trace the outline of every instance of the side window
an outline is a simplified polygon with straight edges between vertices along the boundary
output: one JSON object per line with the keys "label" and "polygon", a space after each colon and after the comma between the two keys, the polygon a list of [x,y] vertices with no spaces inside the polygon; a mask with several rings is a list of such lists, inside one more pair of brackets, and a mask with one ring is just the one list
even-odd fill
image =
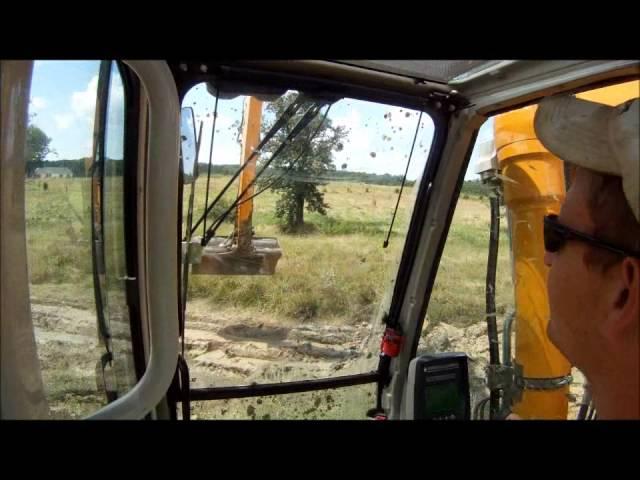
{"label": "side window", "polygon": [[543,216],[558,213],[565,194],[564,163],[541,146],[533,130],[533,118],[536,106],[532,106],[490,118],[481,128],[464,180],[438,269],[418,347],[417,355],[447,352],[463,352],[468,354],[472,412],[474,419],[489,419],[491,407],[488,369],[492,355],[513,377],[495,375],[494,380],[509,387],[501,389],[494,406],[495,419],[508,412],[535,411],[537,416],[529,414],[527,418],[567,419],[576,417],[584,379],[548,339],[546,329],[550,317],[546,287],[548,268],[544,263]]}
{"label": "side window", "polygon": [[486,385],[486,370],[489,360],[489,344],[486,319],[486,297],[487,269],[490,239],[491,207],[492,197],[499,205],[499,239],[495,278],[495,311],[501,341],[504,319],[513,312],[514,305],[509,237],[504,206],[496,190],[476,172],[485,168],[490,171],[491,159],[494,155],[493,140],[494,121],[489,119],[481,128],[465,177],[438,269],[421,335],[417,355],[446,352],[465,352],[469,358],[469,377],[472,407],[490,395]]}
{"label": "side window", "polygon": [[[29,271],[31,307],[40,364],[51,418],[68,419],[85,417],[108,403],[100,362],[105,352],[96,327],[97,314],[94,284],[92,209],[93,181],[101,170],[99,161],[93,162],[94,122],[100,72],[100,61],[35,61],[31,88],[25,184],[27,251]],[[109,319],[114,340],[114,363],[127,363],[129,336],[127,310],[122,291],[124,243],[122,235],[122,151],[124,98],[121,80],[116,68],[112,73],[106,129],[106,158],[104,173],[104,191],[97,208],[104,209],[104,263],[107,282],[105,307]],[[114,390],[125,391],[132,382],[123,380]]]}

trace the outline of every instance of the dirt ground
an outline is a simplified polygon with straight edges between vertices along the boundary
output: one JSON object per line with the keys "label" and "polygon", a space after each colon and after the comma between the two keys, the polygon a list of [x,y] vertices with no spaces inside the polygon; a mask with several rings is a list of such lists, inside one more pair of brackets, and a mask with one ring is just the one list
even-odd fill
{"label": "dirt ground", "polygon": [[[376,368],[381,326],[365,322],[354,325],[345,325],[337,321],[299,323],[287,322],[265,315],[225,311],[213,313],[206,302],[197,300],[189,304],[185,348],[193,387],[231,386],[321,378],[372,371]],[[32,305],[38,347],[52,418],[82,418],[104,404],[104,395],[96,376],[96,366],[105,349],[97,341],[94,312],[74,303],[54,304],[36,299]],[[472,405],[488,394],[484,382],[485,371],[488,361],[488,348],[485,324],[476,324],[463,329],[442,323],[431,329],[420,343],[419,354],[434,351],[463,351],[469,356]],[[126,325],[112,324],[116,362],[116,372],[120,388],[126,389],[133,367]],[[581,397],[583,379],[579,372],[574,370],[574,382],[571,387],[569,418],[575,418]]]}
{"label": "dirt ground", "polygon": [[[367,351],[367,343],[379,329],[367,322],[351,325],[311,321],[299,324],[287,322],[265,315],[248,314],[239,316],[237,311],[209,313],[205,302],[197,301],[189,304],[185,346],[194,387],[249,384],[254,382],[267,383],[290,380],[302,380],[370,371],[377,367],[376,352]],[[357,372],[353,371],[356,367],[365,367]]]}

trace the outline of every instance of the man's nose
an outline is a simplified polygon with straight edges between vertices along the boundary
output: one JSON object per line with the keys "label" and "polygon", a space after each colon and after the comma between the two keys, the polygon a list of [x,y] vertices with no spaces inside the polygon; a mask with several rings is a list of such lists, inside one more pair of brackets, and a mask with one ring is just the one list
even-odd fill
{"label": "man's nose", "polygon": [[544,262],[546,266],[551,267],[552,263],[553,253],[549,252],[545,250],[544,257]]}

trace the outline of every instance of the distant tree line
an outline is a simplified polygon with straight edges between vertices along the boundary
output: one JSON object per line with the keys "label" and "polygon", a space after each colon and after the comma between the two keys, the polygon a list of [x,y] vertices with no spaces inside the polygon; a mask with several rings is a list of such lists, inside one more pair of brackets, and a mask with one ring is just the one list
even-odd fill
{"label": "distant tree line", "polygon": [[[91,175],[87,168],[89,164],[86,158],[82,158],[74,160],[67,159],[52,161],[43,160],[48,155],[57,153],[50,147],[51,139],[41,129],[31,123],[27,128],[26,151],[26,174],[30,177],[34,176],[36,169],[46,167],[66,167],[72,172],[74,177],[85,177]],[[379,174],[347,171],[347,164],[342,164],[340,171],[334,168],[319,168],[315,171],[307,172],[308,168],[298,172],[290,172],[286,174],[295,176],[294,182],[303,183],[321,183],[333,181],[358,182],[368,184],[390,186],[398,186],[402,184],[402,175]],[[463,195],[481,197],[489,197],[489,188],[479,180],[464,181],[461,193]],[[124,161],[107,160],[106,171],[111,176],[123,176]],[[238,165],[212,165],[212,175],[220,175],[229,176],[235,173],[239,167]],[[281,174],[279,168],[271,168],[264,175],[273,178],[277,177]],[[199,163],[199,176],[207,176],[208,164]],[[408,186],[414,186],[414,180],[408,180],[404,183]],[[330,155],[325,152],[324,157],[330,158]]]}
{"label": "distant tree line", "polygon": [[[357,182],[367,184],[389,186],[400,186],[402,182],[402,176],[398,175],[366,173],[362,172],[340,171],[336,170],[320,177],[309,178],[308,180],[313,183],[334,181]],[[74,160],[59,160],[55,161],[37,160],[27,160],[27,176],[33,177],[37,168],[48,167],[66,167],[73,173],[74,177],[87,177],[91,173],[86,170],[86,166],[89,162],[84,158]],[[461,195],[481,197],[489,197],[489,188],[479,180],[472,181],[465,181],[462,187]],[[230,176],[237,171],[239,165],[212,165],[212,175],[221,176]],[[107,170],[110,175],[119,176],[123,174],[123,161],[108,160]],[[206,178],[208,165],[204,163],[199,163],[199,178]],[[264,176],[276,177],[281,173],[276,169],[269,169]],[[413,186],[415,182],[407,179],[406,186]]]}
{"label": "distant tree line", "polygon": [[479,180],[473,180],[471,181],[464,181],[461,191],[461,195],[473,196],[480,197],[488,197],[490,192],[489,186],[483,183]]}
{"label": "distant tree line", "polygon": [[[381,175],[372,173],[331,170],[322,175],[317,175],[308,180],[315,183],[336,181],[355,182],[378,185],[393,186],[399,186],[402,182],[402,176],[386,174]],[[212,175],[222,175],[229,176],[236,172],[239,167],[238,165],[212,165]],[[208,165],[200,162],[199,167],[199,174],[202,178],[207,175]],[[279,175],[279,170],[270,168],[264,175],[270,177]],[[413,180],[407,180],[406,185],[411,186],[415,183]]]}
{"label": "distant tree line", "polygon": [[[27,160],[26,165],[26,173],[28,177],[34,177],[36,169],[46,167],[63,167],[67,168],[72,172],[74,177],[88,177],[91,173],[87,168],[90,164],[90,159],[86,158],[80,158],[82,159],[72,160],[67,159],[54,161],[40,160]],[[107,160],[106,171],[106,176],[123,176],[123,170],[124,162],[119,160]]]}
{"label": "distant tree line", "polygon": [[[354,172],[343,170],[339,171],[335,170],[326,175],[313,179],[309,181],[337,181],[358,182],[368,184],[390,186],[400,186],[402,182],[402,176],[386,174],[381,175],[372,173]],[[471,196],[487,197],[489,194],[489,188],[479,180],[464,181],[461,193]],[[217,175],[230,176],[237,171],[239,165],[212,165],[212,175]],[[199,163],[199,176],[203,178],[207,175],[208,164],[203,163]],[[277,176],[279,172],[275,169],[269,169],[264,176]],[[413,186],[416,182],[412,180],[406,180],[406,186]]]}

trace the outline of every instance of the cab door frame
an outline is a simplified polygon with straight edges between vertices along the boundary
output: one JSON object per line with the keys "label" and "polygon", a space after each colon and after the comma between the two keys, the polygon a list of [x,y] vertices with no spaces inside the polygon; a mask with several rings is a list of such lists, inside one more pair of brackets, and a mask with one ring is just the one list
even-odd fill
{"label": "cab door frame", "polygon": [[[180,108],[175,82],[165,61],[123,61],[137,77],[148,103],[148,126],[137,140],[139,171],[144,170],[137,183],[137,201],[139,216],[137,224],[138,259],[138,275],[137,282],[140,300],[141,331],[148,330],[148,361],[142,378],[129,392],[89,417],[91,419],[140,419],[158,406],[165,397],[175,371],[178,354],[178,261],[175,240],[178,236],[177,225],[166,220],[178,217],[179,140]],[[147,142],[142,143],[140,138],[148,138]]]}
{"label": "cab door frame", "polygon": [[0,419],[43,419],[48,417],[48,408],[39,361],[31,312],[27,255],[25,200],[25,143],[28,120],[29,95],[34,61],[0,61],[0,160],[0,300]]}

